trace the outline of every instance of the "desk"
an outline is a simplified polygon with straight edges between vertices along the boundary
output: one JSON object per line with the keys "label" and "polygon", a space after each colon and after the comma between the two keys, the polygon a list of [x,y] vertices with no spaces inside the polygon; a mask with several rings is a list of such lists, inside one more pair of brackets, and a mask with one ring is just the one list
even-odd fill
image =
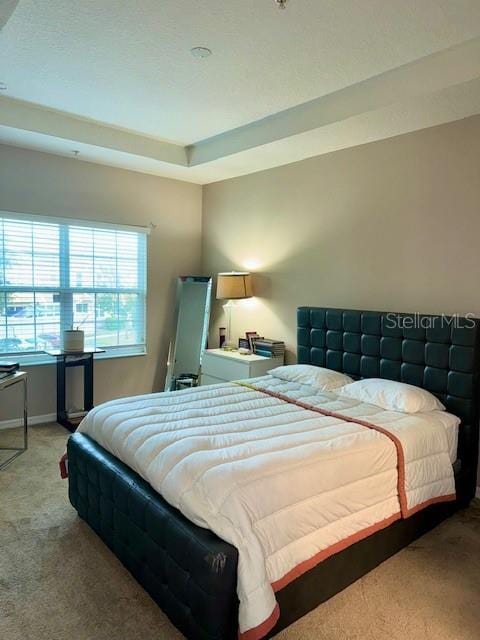
{"label": "desk", "polygon": [[25,451],[28,449],[28,415],[27,392],[27,373],[22,371],[17,371],[11,375],[0,379],[0,391],[1,391],[15,384],[22,382],[23,384],[23,447],[0,447],[0,451],[11,451],[12,455],[6,460],[0,464],[0,470],[4,468]]}
{"label": "desk", "polygon": [[66,408],[66,368],[81,366],[84,368],[84,411],[88,412],[93,406],[93,363],[94,355],[100,353],[104,353],[104,349],[86,349],[82,352],[75,353],[61,350],[47,350],[48,354],[56,358],[57,366],[57,422],[73,433],[76,429],[80,420],[73,420],[69,418]]}

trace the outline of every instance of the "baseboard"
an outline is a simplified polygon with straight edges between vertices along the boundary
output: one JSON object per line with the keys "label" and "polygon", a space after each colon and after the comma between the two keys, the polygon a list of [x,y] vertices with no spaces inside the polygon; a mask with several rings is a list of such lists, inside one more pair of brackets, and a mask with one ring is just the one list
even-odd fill
{"label": "baseboard", "polygon": [[[29,416],[28,421],[28,425],[31,426],[40,424],[44,423],[55,422],[56,420],[56,413],[47,414],[34,416]],[[23,418],[17,418],[9,420],[0,421],[0,430],[18,427],[23,425]]]}

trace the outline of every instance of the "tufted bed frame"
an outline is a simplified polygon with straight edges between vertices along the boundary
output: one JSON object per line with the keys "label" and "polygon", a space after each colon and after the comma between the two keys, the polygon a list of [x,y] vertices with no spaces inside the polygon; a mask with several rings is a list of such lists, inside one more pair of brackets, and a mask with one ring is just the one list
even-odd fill
{"label": "tufted bed frame", "polygon": [[[354,378],[378,377],[402,381],[422,387],[437,395],[449,411],[462,419],[459,434],[458,459],[454,466],[457,491],[457,502],[433,505],[405,520],[401,520],[327,559],[277,593],[281,616],[269,638],[347,586],[469,502],[475,494],[479,442],[478,403],[480,360],[480,321],[463,318],[307,307],[298,310],[298,362],[322,366],[346,373]],[[69,499],[81,517],[91,526],[187,638],[198,640],[232,640],[237,637],[238,600],[236,594],[237,550],[210,531],[196,526],[162,499],[143,479],[84,434],[74,434],[68,441],[69,479]]]}

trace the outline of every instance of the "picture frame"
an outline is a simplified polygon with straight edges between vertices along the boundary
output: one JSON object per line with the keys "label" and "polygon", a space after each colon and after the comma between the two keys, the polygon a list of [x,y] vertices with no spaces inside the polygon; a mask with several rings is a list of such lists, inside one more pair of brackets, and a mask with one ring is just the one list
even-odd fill
{"label": "picture frame", "polygon": [[256,339],[260,339],[262,337],[255,331],[248,331],[250,332],[246,332],[246,337],[249,343],[249,347],[253,354],[254,350],[254,343]]}

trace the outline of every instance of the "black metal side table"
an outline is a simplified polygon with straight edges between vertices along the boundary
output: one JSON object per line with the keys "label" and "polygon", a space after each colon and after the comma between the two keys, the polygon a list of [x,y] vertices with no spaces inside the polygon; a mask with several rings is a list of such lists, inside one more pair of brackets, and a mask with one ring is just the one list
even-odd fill
{"label": "black metal side table", "polygon": [[23,382],[23,447],[0,447],[0,451],[10,451],[11,455],[0,464],[0,470],[4,468],[20,455],[28,449],[28,414],[27,391],[27,373],[22,371],[17,370],[12,374],[0,379],[0,390],[3,390],[17,383]]}
{"label": "black metal side table", "polygon": [[56,358],[57,366],[57,422],[59,423],[71,432],[75,431],[81,419],[70,419],[66,407],[66,369],[80,366],[84,367],[84,411],[86,412],[93,408],[93,365],[94,355],[100,353],[105,353],[104,349],[86,349],[82,352],[69,352],[61,350],[48,350],[47,353]]}

